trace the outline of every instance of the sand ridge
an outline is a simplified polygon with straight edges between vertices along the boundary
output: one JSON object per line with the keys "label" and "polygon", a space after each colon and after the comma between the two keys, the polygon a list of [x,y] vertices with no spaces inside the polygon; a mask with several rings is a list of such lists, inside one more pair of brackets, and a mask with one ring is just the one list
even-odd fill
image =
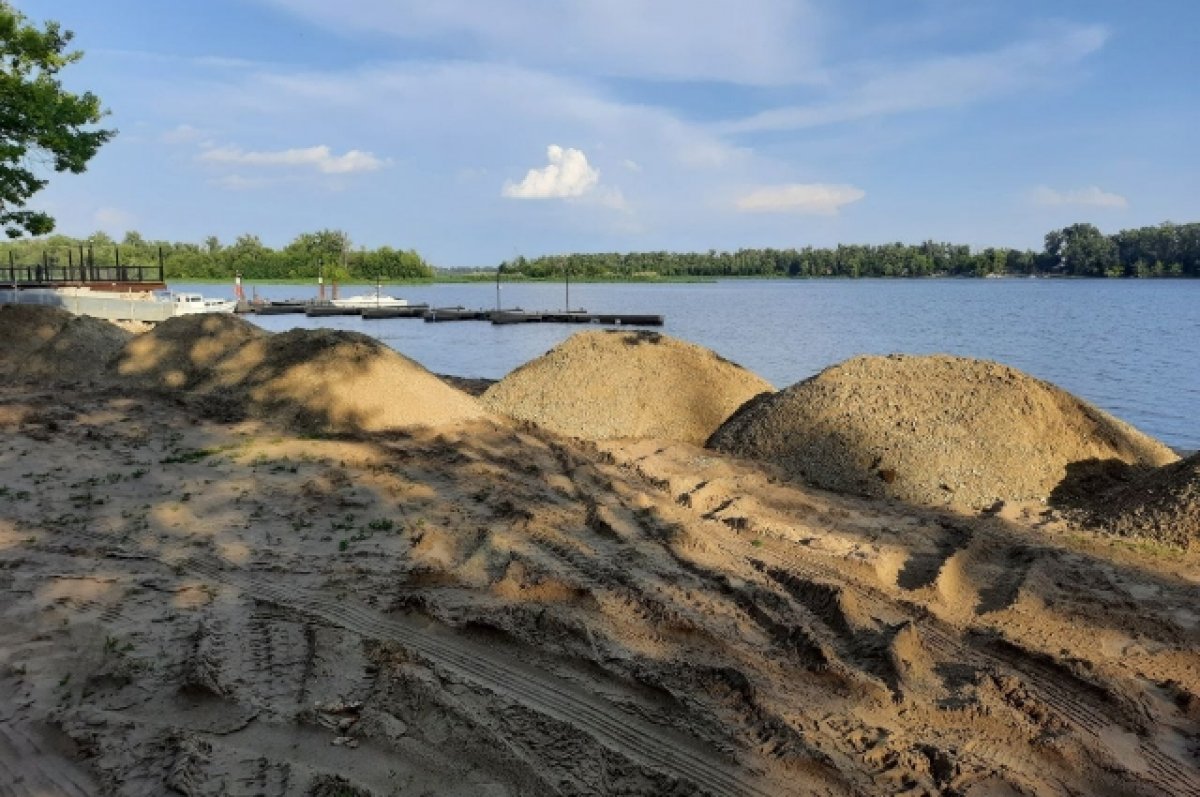
{"label": "sand ridge", "polygon": [[247,414],[269,418],[295,429],[311,432],[377,431],[421,425],[432,426],[484,419],[489,415],[475,399],[451,387],[419,365],[372,338],[356,332],[322,329],[296,329],[271,335],[236,317],[211,315],[171,319],[131,342],[116,364],[117,373],[136,384],[157,389],[183,390],[205,410],[222,418]]}
{"label": "sand ridge", "polygon": [[703,348],[656,332],[610,330],[580,332],[542,356],[515,370],[484,392],[483,403],[494,411],[519,420],[530,421],[559,433],[590,440],[620,437],[652,437],[697,443],[703,442],[729,415],[751,397],[774,390],[765,380]]}
{"label": "sand ridge", "polygon": [[1065,479],[1069,466],[1082,461],[1116,459],[1129,464],[1152,467],[1166,464],[1178,458],[1170,449],[1123,422],[1055,386],[998,363],[943,355],[856,357],[781,391],[750,401],[712,436],[708,444],[716,450],[780,465],[789,475],[823,488],[921,503],[985,507],[1000,501],[1044,499]]}
{"label": "sand ridge", "polygon": [[0,339],[5,343],[0,356],[0,376],[27,381],[95,381],[106,378],[108,365],[130,338],[132,334],[107,321],[84,316],[77,316],[61,308],[46,305],[0,304]]}

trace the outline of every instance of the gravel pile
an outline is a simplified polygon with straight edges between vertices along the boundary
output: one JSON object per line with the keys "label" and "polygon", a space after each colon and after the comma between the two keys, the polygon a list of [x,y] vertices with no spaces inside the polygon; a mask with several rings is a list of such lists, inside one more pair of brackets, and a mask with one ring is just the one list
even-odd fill
{"label": "gravel pile", "polygon": [[61,382],[93,382],[104,378],[109,364],[133,335],[107,321],[73,314],[58,307],[38,305],[13,304],[0,306],[0,340],[5,341],[0,353],[0,376],[14,380]]}
{"label": "gravel pile", "polygon": [[321,329],[297,329],[272,335],[234,316],[213,314],[171,319],[126,347],[117,365],[118,373],[144,387],[183,391],[207,413],[228,419],[249,416],[264,417],[301,432],[376,431],[415,426],[435,426],[488,416],[477,400],[442,382],[438,377],[374,339],[355,332]]}
{"label": "gravel pile", "polygon": [[1200,452],[1175,463],[1135,476],[1130,483],[1097,497],[1085,515],[1087,524],[1121,536],[1148,540],[1185,549],[1200,539]]}
{"label": "gravel pile", "polygon": [[1068,465],[1088,460],[1116,460],[1140,466],[1162,466],[1178,459],[1169,448],[1104,412],[1053,385],[998,363],[956,357],[891,355],[854,358],[777,393],[751,401],[713,435],[708,445],[723,452],[776,464],[791,476],[822,488],[871,496],[887,496],[915,503],[984,507],[1000,500],[1040,499],[1048,496],[1067,474]]}
{"label": "gravel pile", "polygon": [[483,404],[494,411],[519,420],[530,421],[564,435],[593,440],[623,437],[652,437],[700,444],[744,402],[773,388],[768,382],[707,349],[656,333],[640,331],[589,331],[578,333],[543,356],[515,370],[483,393]]}

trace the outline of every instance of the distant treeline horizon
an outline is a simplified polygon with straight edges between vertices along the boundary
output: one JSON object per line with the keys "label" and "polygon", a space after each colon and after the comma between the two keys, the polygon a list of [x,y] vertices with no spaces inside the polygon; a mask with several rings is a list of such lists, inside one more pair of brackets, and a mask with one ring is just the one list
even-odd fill
{"label": "distant treeline horizon", "polygon": [[895,277],[1026,275],[1090,277],[1200,277],[1200,223],[1179,224],[1167,223],[1105,235],[1093,224],[1079,223],[1047,233],[1042,251],[990,247],[974,251],[966,245],[927,241],[919,244],[839,245],[834,248],[764,248],[688,253],[669,252],[573,254],[512,259],[501,264],[502,271],[536,279],[561,276],[565,267],[574,276],[607,278],[756,276],[795,277]]}
{"label": "distant treeline horizon", "polygon": [[[1092,224],[1080,223],[1046,233],[1042,251],[990,247],[976,250],[966,245],[929,241],[918,244],[842,245],[832,248],[763,248],[699,252],[574,253],[507,260],[498,266],[509,277],[556,280],[566,272],[577,278],[623,280],[702,277],[905,277],[1019,275],[1123,278],[1200,276],[1200,223],[1176,224],[1168,222],[1106,235]],[[247,233],[226,246],[211,235],[202,244],[148,240],[131,230],[119,242],[101,231],[85,239],[59,235],[0,242],[0,274],[7,263],[64,265],[83,256],[99,266],[113,265],[118,257],[126,265],[156,265],[161,251],[166,279],[230,279],[238,272],[247,280],[315,279],[319,274],[336,281],[417,280],[434,279],[438,271],[413,249],[354,247],[347,232],[328,229],[300,235],[279,250],[264,245],[258,237]],[[446,269],[450,273],[495,274],[494,269]]]}

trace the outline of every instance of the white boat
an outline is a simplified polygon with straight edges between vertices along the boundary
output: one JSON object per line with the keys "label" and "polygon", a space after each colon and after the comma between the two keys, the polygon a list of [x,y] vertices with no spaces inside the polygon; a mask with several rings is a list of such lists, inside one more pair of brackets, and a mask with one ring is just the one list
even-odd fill
{"label": "white boat", "polygon": [[410,304],[407,300],[381,294],[381,288],[377,287],[374,294],[365,294],[331,300],[332,304],[337,307],[353,309],[374,308],[393,308],[406,307]]}
{"label": "white boat", "polygon": [[236,301],[216,298],[207,298],[197,293],[174,293],[169,296],[173,304],[173,315],[177,316],[201,313],[233,313],[237,305]]}

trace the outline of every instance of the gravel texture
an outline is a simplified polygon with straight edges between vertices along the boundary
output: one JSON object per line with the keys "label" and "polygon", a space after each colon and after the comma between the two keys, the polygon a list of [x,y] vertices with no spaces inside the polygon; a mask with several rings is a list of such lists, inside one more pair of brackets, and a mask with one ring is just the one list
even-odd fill
{"label": "gravel texture", "polygon": [[1200,452],[1180,461],[1151,471],[1137,474],[1126,484],[1094,498],[1083,514],[1085,524],[1125,537],[1148,540],[1185,549],[1200,540]]}
{"label": "gravel texture", "polygon": [[546,354],[517,369],[486,391],[482,402],[495,412],[542,426],[562,434],[589,440],[652,437],[700,444],[741,405],[752,397],[774,389],[768,382],[707,349],[650,331],[586,331],[575,335]]}
{"label": "gravel texture", "polygon": [[986,507],[998,501],[1044,499],[1067,476],[1068,466],[1088,460],[1117,460],[1134,465],[1162,466],[1178,459],[1170,449],[1119,420],[1055,386],[998,363],[942,355],[924,356],[858,356],[775,394],[759,397],[742,408],[711,437],[709,446],[728,453],[777,464],[789,475],[822,488],[871,496],[887,496],[915,503]]}

